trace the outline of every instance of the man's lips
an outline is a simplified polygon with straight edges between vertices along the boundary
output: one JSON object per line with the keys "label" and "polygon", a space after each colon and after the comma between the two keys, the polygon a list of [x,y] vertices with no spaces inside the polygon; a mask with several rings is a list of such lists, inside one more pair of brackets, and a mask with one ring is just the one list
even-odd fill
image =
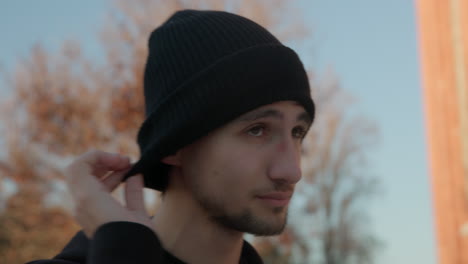
{"label": "man's lips", "polygon": [[287,206],[292,196],[292,192],[270,192],[272,193],[268,193],[256,196],[256,198],[257,198],[263,202],[275,207]]}

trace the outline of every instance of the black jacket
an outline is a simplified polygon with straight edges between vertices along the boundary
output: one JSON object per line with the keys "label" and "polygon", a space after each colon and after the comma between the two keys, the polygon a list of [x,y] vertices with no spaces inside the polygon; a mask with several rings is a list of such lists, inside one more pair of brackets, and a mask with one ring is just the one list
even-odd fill
{"label": "black jacket", "polygon": [[[29,264],[160,264],[184,264],[184,262],[178,259],[163,249],[156,235],[152,230],[145,226],[140,224],[128,222],[113,222],[101,226],[96,232],[92,240],[89,240],[82,231],[78,232],[59,254],[52,259],[48,260],[38,260],[27,263]],[[260,257],[252,246],[248,242],[244,241],[240,262],[240,264],[259,264],[263,263]]]}

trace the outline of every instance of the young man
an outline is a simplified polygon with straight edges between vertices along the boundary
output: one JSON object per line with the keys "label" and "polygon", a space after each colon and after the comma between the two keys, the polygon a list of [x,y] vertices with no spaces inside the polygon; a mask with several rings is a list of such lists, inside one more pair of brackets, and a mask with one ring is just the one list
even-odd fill
{"label": "young man", "polygon": [[[73,162],[66,170],[68,185],[75,202],[75,218],[84,230],[77,234],[61,253],[51,260],[44,260],[31,263],[143,263],[263,263],[257,253],[243,238],[244,232],[260,235],[273,235],[281,233],[286,223],[288,207],[295,185],[301,178],[300,162],[301,144],[313,120],[314,106],[310,93],[307,75],[296,53],[283,45],[265,29],[248,19],[226,12],[185,10],[177,12],[151,34],[144,83],[147,117],[137,136],[142,158],[133,166],[127,157],[98,151],[86,153]],[[163,191],[162,205],[151,219],[145,210],[142,191],[144,186]],[[126,178],[125,193],[126,204],[122,205],[109,194]]]}

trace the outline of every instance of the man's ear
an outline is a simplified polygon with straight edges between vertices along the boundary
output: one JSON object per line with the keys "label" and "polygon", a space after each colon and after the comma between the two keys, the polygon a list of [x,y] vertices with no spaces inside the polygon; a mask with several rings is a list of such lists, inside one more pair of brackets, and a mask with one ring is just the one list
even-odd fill
{"label": "man's ear", "polygon": [[165,158],[161,159],[161,162],[166,164],[169,165],[176,166],[180,166],[181,163],[180,154],[181,156],[180,151],[175,152],[177,153],[164,157]]}

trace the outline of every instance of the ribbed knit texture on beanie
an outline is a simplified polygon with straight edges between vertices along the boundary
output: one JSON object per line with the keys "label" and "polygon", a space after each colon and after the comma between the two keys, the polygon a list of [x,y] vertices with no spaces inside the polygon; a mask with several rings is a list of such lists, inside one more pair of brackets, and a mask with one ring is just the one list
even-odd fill
{"label": "ribbed knit texture on beanie", "polygon": [[301,62],[295,52],[281,44],[270,32],[254,22],[241,16],[220,11],[205,11],[185,10],[177,12],[151,34],[149,41],[149,53],[145,70],[144,87],[146,110],[146,118],[138,134],[138,142],[142,156],[126,176],[143,173],[146,187],[164,191],[168,183],[168,171],[170,167],[160,162],[160,160],[246,112],[261,106],[279,101],[292,100],[299,102],[313,119],[315,109],[311,98],[307,75]]}

